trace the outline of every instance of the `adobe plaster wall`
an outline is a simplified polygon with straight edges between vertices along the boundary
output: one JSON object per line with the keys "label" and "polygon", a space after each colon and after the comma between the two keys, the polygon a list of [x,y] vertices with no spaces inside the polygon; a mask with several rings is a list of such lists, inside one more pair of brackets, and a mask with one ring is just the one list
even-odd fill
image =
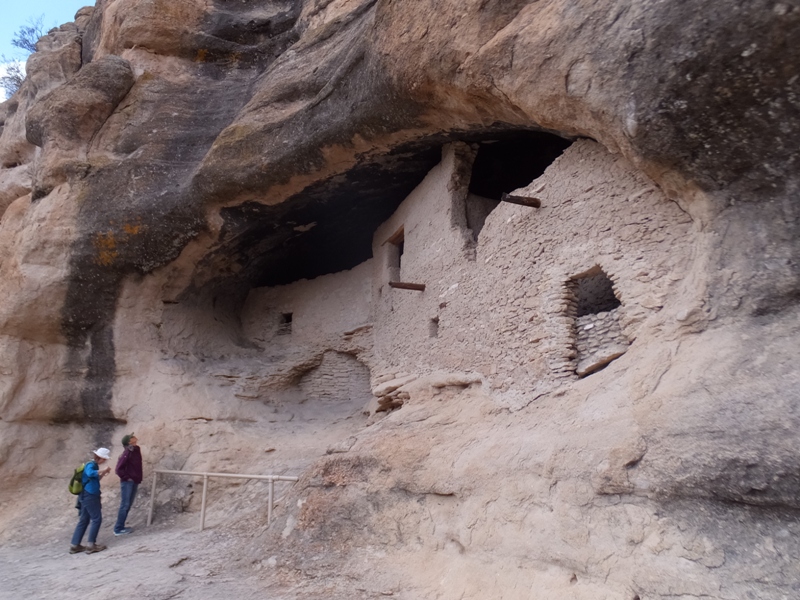
{"label": "adobe plaster wall", "polygon": [[[371,287],[372,261],[368,261],[348,271],[324,276],[311,280],[303,280],[284,286],[257,288],[251,290],[243,307],[241,317],[244,334],[248,339],[260,344],[267,343],[281,347],[324,347],[330,337],[341,337],[344,333],[371,323]],[[278,335],[280,317],[281,313],[292,313],[291,335]]]}
{"label": "adobe plaster wall", "polygon": [[[257,288],[250,291],[241,313],[243,335],[258,346],[284,376],[276,395],[298,402],[325,400],[343,401],[354,406],[364,407],[371,397],[369,386],[372,357],[372,308],[370,304],[372,261],[368,260],[350,270],[282,286]],[[291,313],[291,325],[284,324],[282,316]]]}

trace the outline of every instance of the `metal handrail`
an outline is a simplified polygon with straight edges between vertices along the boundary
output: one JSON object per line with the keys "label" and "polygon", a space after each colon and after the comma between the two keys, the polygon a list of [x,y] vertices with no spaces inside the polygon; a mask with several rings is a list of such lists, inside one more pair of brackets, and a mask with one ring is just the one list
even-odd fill
{"label": "metal handrail", "polygon": [[268,514],[267,518],[268,524],[271,523],[274,503],[274,481],[287,481],[294,482],[298,481],[299,477],[276,475],[258,475],[222,473],[167,470],[158,469],[153,471],[153,479],[150,502],[147,521],[148,526],[152,524],[154,510],[155,496],[158,474],[167,474],[197,476],[203,476],[203,485],[201,505],[201,516],[200,531],[204,531],[206,506],[208,477],[215,477],[263,480],[268,481]]}

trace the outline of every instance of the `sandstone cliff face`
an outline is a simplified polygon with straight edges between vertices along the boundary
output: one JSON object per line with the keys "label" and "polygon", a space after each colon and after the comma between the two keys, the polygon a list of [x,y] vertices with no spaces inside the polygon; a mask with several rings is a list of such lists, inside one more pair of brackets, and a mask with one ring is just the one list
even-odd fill
{"label": "sandstone cliff face", "polygon": [[[14,478],[51,456],[41,475],[60,476],[94,443],[108,443],[131,427],[148,443],[148,467],[220,470],[288,470],[302,478],[242,556],[275,556],[275,578],[329,576],[332,593],[350,596],[353,583],[411,598],[788,598],[797,594],[800,393],[798,389],[798,185],[800,9],[794,2],[673,3],[419,0],[211,1],[100,0],[40,41],[21,91],[0,106],[0,340],[0,470]],[[498,203],[496,186],[541,208]],[[393,288],[397,281],[425,284],[424,292]],[[264,454],[264,437],[280,441],[278,451]]]}

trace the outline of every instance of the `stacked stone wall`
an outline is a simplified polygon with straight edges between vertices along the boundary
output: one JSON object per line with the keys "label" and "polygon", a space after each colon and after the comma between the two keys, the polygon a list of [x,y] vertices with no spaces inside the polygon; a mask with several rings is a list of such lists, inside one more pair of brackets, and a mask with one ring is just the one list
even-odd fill
{"label": "stacked stone wall", "polygon": [[350,400],[362,406],[370,399],[369,380],[372,357],[371,308],[370,304],[372,261],[367,261],[353,269],[283,286],[256,288],[250,292],[241,313],[241,324],[244,337],[256,348],[250,373],[239,372],[230,376],[240,384],[242,396],[267,400],[300,402],[314,400],[331,402]]}
{"label": "stacked stone wall", "polygon": [[[311,280],[302,280],[288,285],[252,289],[242,311],[242,327],[247,338],[267,347],[279,347],[286,350],[316,348],[324,349],[331,339],[338,339],[347,332],[371,322],[371,281],[372,269],[371,260],[351,270],[328,275]],[[291,323],[289,327],[283,315],[291,314]]]}
{"label": "stacked stone wall", "polygon": [[300,381],[299,386],[305,398],[309,400],[334,401],[354,401],[366,404],[371,399],[370,384],[370,372],[368,368],[354,357],[343,353],[330,351],[325,353],[319,366],[305,374]]}
{"label": "stacked stone wall", "polygon": [[620,325],[618,308],[613,310],[586,315],[576,318],[576,338],[575,347],[577,355],[576,375],[585,376],[601,368],[627,351],[629,343]]}
{"label": "stacked stone wall", "polygon": [[[478,239],[468,227],[466,200],[473,151],[462,143],[445,147],[442,161],[374,234],[373,259],[353,270],[279,287],[253,290],[243,312],[243,326],[248,337],[272,352],[278,350],[286,357],[335,349],[348,331],[370,325],[372,347],[358,358],[373,369],[373,377],[383,372],[424,373],[439,370],[479,373],[500,398],[519,402],[594,370],[610,348],[627,348],[644,320],[657,315],[667,301],[672,286],[682,278],[691,258],[691,218],[621,157],[612,155],[593,141],[580,141],[572,145],[540,178],[515,193],[538,197],[543,205],[538,209],[502,203],[489,214]],[[591,316],[589,322],[577,321],[576,282],[586,278],[586,297],[600,284],[592,278],[602,271],[621,305],[610,312],[614,318]],[[325,389],[345,389],[333,370],[308,387],[309,394],[326,395]],[[292,313],[292,334],[278,335],[282,313]],[[424,284],[425,291],[392,288],[389,281]],[[402,230],[403,252],[398,269],[396,238]],[[585,334],[595,329],[600,338]]]}
{"label": "stacked stone wall", "polygon": [[[643,321],[656,315],[666,303],[672,286],[683,277],[692,255],[691,218],[623,158],[611,154],[593,141],[579,141],[572,145],[544,174],[516,194],[538,197],[543,205],[538,209],[502,203],[488,215],[476,246],[471,245],[472,231],[458,225],[457,213],[465,209],[458,185],[469,185],[456,176],[465,169],[458,151],[446,151],[443,161],[376,232],[374,243],[375,269],[374,310],[376,359],[406,372],[441,370],[477,371],[498,395],[515,402],[578,377],[573,279],[600,269],[608,276],[622,305],[616,310],[620,329],[626,339],[633,341]],[[427,285],[423,293],[387,287],[386,240],[403,226],[405,233],[402,280]],[[430,336],[430,321],[437,320],[436,336]]]}

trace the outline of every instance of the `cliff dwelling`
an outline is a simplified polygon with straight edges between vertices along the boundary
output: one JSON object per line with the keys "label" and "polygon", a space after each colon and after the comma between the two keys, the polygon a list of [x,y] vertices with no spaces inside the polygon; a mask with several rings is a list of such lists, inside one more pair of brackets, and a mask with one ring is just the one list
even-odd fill
{"label": "cliff dwelling", "polygon": [[[554,600],[779,600],[800,597],[799,445],[800,413],[800,208],[796,150],[800,140],[800,9],[788,2],[587,3],[370,0],[221,1],[102,0],[34,40],[18,81],[0,74],[8,98],[0,103],[0,534],[0,581],[11,597],[108,598],[352,598]],[[103,449],[112,470],[101,480],[103,522],[90,549],[71,536],[97,499],[80,506],[66,488],[76,468]],[[144,458],[141,483],[112,469],[134,433]],[[115,517],[133,488],[136,498],[121,532]]]}

